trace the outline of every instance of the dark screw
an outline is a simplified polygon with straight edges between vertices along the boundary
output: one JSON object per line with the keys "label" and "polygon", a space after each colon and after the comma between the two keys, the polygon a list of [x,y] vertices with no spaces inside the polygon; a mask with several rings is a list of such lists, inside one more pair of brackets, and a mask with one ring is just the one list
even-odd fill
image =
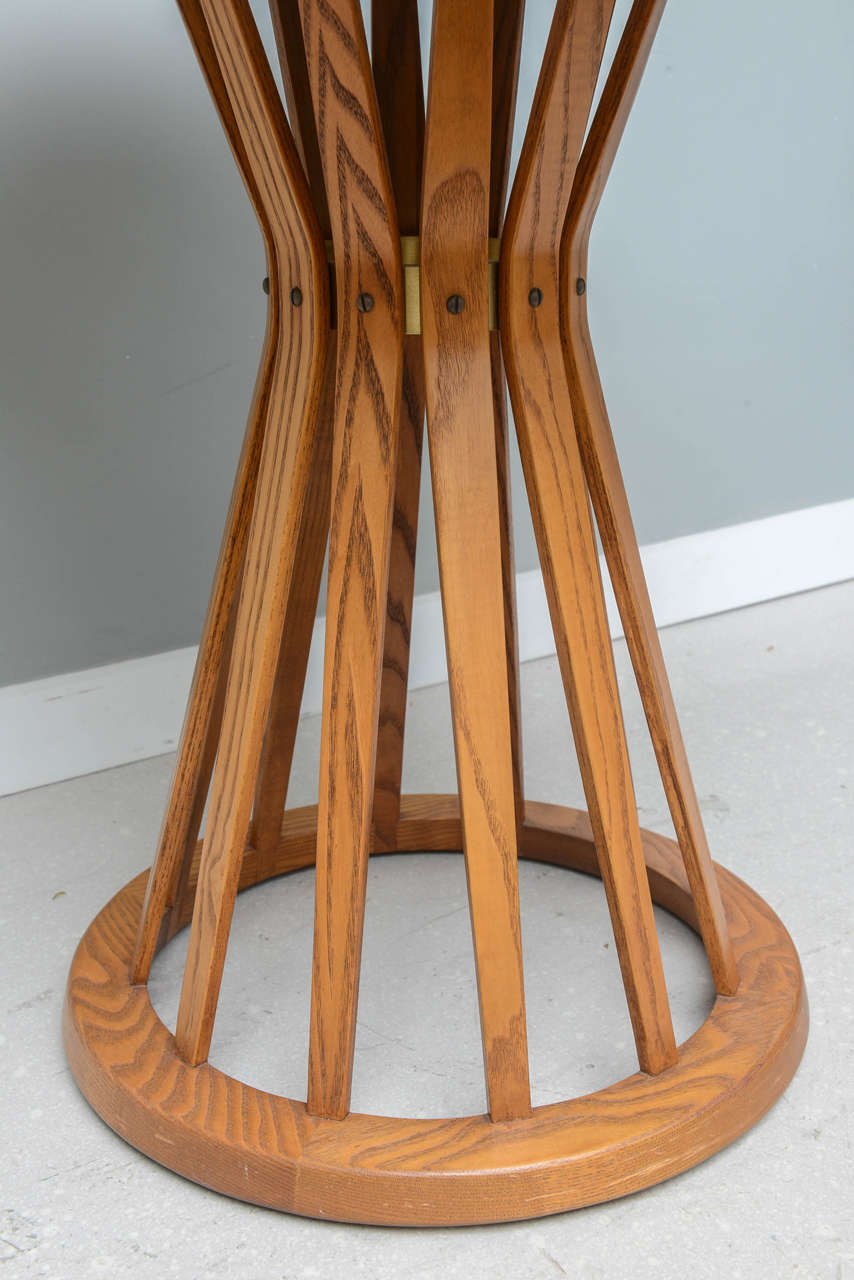
{"label": "dark screw", "polygon": [[576,281],[576,292],[579,297],[584,294],[586,290],[586,283],[584,278],[579,277]]}
{"label": "dark screw", "polygon": [[363,313],[368,313],[374,308],[374,298],[370,293],[364,292],[359,294],[356,300],[356,305],[358,310]]}
{"label": "dark screw", "polygon": [[262,284],[262,289],[265,294],[270,295],[270,282],[269,277],[264,277]]}
{"label": "dark screw", "polygon": [[301,306],[303,299],[301,288],[294,286],[290,293],[290,299],[293,306],[297,307]]}
{"label": "dark screw", "polygon": [[446,303],[447,309],[452,315],[458,315],[465,309],[465,300],[460,294],[453,294],[448,298]]}
{"label": "dark screw", "polygon": [[531,307],[534,308],[538,308],[541,304],[543,300],[543,293],[541,289],[537,287],[533,287],[530,291],[528,300]]}

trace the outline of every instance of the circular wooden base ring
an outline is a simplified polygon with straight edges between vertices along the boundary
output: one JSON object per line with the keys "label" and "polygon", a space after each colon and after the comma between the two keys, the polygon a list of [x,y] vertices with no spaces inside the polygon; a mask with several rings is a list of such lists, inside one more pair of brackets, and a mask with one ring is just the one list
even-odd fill
{"label": "circular wooden base ring", "polygon": [[[782,922],[758,895],[730,872],[717,868],[740,973],[738,994],[717,999],[705,1023],[680,1047],[677,1065],[654,1077],[638,1073],[596,1093],[535,1109],[530,1120],[494,1124],[485,1116],[419,1120],[357,1114],[332,1122],[307,1115],[305,1105],[249,1086],[206,1064],[191,1069],[176,1054],[173,1036],[155,1014],[145,987],[130,985],[129,972],[147,873],[128,883],[96,917],[80,942],[70,970],[64,1014],[64,1039],[69,1062],[80,1089],[105,1121],[135,1147],[185,1177],[242,1200],[317,1218],[390,1225],[459,1225],[532,1218],[610,1199],[644,1188],[697,1164],[750,1127],[782,1093],[797,1068],[807,1036],[807,1003],[798,956]],[[550,805],[528,804],[519,856],[598,874],[587,815]],[[405,797],[395,852],[449,852],[462,846],[456,797]],[[695,928],[691,899],[677,845],[655,833],[642,833],[653,899]],[[240,887],[314,862],[315,808],[286,813],[276,864],[261,877],[248,849]]]}

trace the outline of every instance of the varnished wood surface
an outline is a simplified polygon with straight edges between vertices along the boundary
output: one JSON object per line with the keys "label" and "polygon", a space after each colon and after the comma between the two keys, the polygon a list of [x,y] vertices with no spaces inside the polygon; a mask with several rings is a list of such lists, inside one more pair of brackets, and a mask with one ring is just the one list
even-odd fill
{"label": "varnished wood surface", "polygon": [[591,227],[640,79],[664,5],[663,0],[639,0],[632,9],[576,172],[566,219],[561,258],[561,325],[572,410],[586,479],[668,803],[696,902],[701,930],[716,987],[721,994],[732,994],[737,988],[738,976],[701,816],[663,658],[599,376],[587,319],[587,290],[579,294],[575,281],[587,278],[587,254]]}
{"label": "varnished wood surface", "polygon": [[[308,1116],[304,1104],[251,1088],[206,1064],[188,1067],[151,1006],[145,987],[131,986],[129,968],[146,876],[137,877],[104,908],[80,942],[69,976],[64,1017],[65,1048],[79,1086],[99,1114],[129,1142],[179,1173],[235,1197],[313,1217],[403,1225],[444,1225],[502,1221],[548,1214],[634,1192],[696,1164],[749,1128],[781,1094],[800,1062],[809,1017],[800,967],[791,939],[771,908],[737,877],[717,868],[742,980],[737,997],[718,998],[704,1025],[680,1048],[679,1063],[658,1077],[637,1074],[586,1097],[536,1108],[529,1121],[495,1125],[485,1116],[422,1120],[352,1114],[338,1123]],[[595,874],[597,862],[587,815],[547,805],[529,805],[523,833],[523,855]],[[461,822],[456,797],[403,797],[399,849],[447,851],[459,847]],[[653,894],[667,909],[691,921],[693,907],[678,848],[666,838],[644,831],[644,853]],[[310,865],[315,849],[316,809],[286,814],[276,871]],[[251,849],[243,865],[242,888],[256,882]]]}
{"label": "varnished wood surface", "polygon": [[[483,248],[488,239],[491,100],[486,91],[492,75],[492,0],[460,6],[453,0],[435,0],[425,153],[422,229],[422,316],[428,432],[457,770],[463,816],[465,853],[477,975],[489,1111],[494,1120],[516,1119],[529,1113],[530,1102],[516,855],[516,831],[501,554],[501,517],[497,476],[488,308],[488,277]],[[452,315],[447,300],[455,294],[463,298],[463,309]]]}
{"label": "varnished wood surface", "polygon": [[[507,392],[499,331],[490,331],[490,343],[499,497],[505,638],[510,702],[510,724],[514,787],[517,821],[522,822],[524,783],[521,695],[513,524],[510,479],[510,428],[507,403]],[[491,238],[499,239],[502,233],[510,164],[523,30],[524,0],[495,0],[492,77],[492,115],[489,232]]]}
{"label": "varnished wood surface", "polygon": [[[269,327],[154,869],[127,886],[89,927],[71,966],[64,1021],[68,1059],[85,1095],[122,1136],[175,1170],[232,1195],[305,1214],[365,1222],[435,1225],[526,1218],[628,1193],[689,1167],[745,1130],[777,1098],[796,1068],[806,1035],[807,1009],[798,959],[781,923],[752,890],[711,862],[662,659],[587,326],[586,275],[589,232],[663,8],[663,0],[636,0],[586,142],[583,138],[614,0],[559,0],[503,233],[500,336],[491,332],[485,242],[502,231],[524,0],[435,0],[428,117],[425,128],[416,0],[373,0],[372,70],[358,0],[270,0],[294,141],[246,0],[178,0],[263,232],[270,280]],[[425,1121],[348,1114],[369,855],[462,848],[466,859],[489,1115]],[[595,1094],[530,1111],[517,869],[519,855],[603,876],[642,1072]],[[206,1062],[236,892],[271,876],[317,864],[307,1102],[292,1101],[240,1084]],[[589,814],[524,802],[503,353]],[[400,796],[423,416],[425,395],[460,796]],[[588,500],[589,487],[681,850],[638,826]],[[710,1017],[676,1054],[651,906],[653,898],[702,933],[719,995]],[[330,556],[319,805],[283,814],[327,531]],[[174,1039],[156,1017],[143,987],[155,950],[190,921],[189,949]],[[422,336],[405,337],[401,237],[420,230]],[[334,245],[336,340],[329,342],[328,269],[324,241]],[[213,768],[206,837],[195,841]]]}
{"label": "varnished wood surface", "polygon": [[[289,596],[258,777],[250,836],[260,863],[274,856],[285,805],[329,530],[331,487],[332,420],[337,362],[334,331],[326,353],[326,367],[294,568],[294,578]],[[309,186],[321,233],[327,240],[331,230],[299,10],[298,0],[269,0],[271,14],[290,123]]]}
{"label": "varnished wood surface", "polygon": [[296,552],[293,578],[288,598],[266,732],[259,765],[252,824],[251,840],[261,862],[274,857],[289,783],[329,529],[331,488],[332,421],[337,363],[335,336],[332,332],[327,350],[324,380],[317,416],[312,455]]}
{"label": "varnished wood surface", "polygon": [[[191,686],[165,812],[142,915],[134,967],[136,981],[147,981],[156,941],[168,908],[182,890],[187,861],[197,838],[218,743],[224,699],[224,673],[230,657],[233,620],[254,501],[280,327],[278,296],[268,305],[266,329],[258,373]],[[275,244],[270,222],[218,60],[200,0],[179,0],[179,6],[192,44],[257,217],[265,246],[269,275],[275,274]]]}
{"label": "varnished wood surface", "polygon": [[[395,485],[377,746],[373,816],[375,840],[393,842],[399,815],[407,699],[425,402],[422,344],[419,334],[407,334],[404,341],[397,470]],[[424,106],[417,0],[371,0],[371,37],[373,70],[401,236],[418,235],[423,164]]]}
{"label": "varnished wood surface", "polygon": [[[641,1068],[656,1073],[673,1063],[676,1050],[651,902],[645,885],[639,828],[609,631],[585,481],[575,435],[560,337],[559,256],[555,229],[563,224],[613,8],[613,0],[559,0],[507,213],[501,259],[502,344],[521,453],[568,706],[607,897]],[[539,306],[530,305],[534,288],[542,295]]]}
{"label": "varnished wood surface", "polygon": [[289,118],[295,141],[309,185],[320,229],[325,239],[331,237],[331,224],[311,90],[310,79],[301,22],[299,0],[269,0],[269,4]]}
{"label": "varnished wood surface", "polygon": [[[328,326],[327,273],[323,243],[291,134],[246,0],[202,0],[202,7],[275,244],[275,270],[270,277],[271,305],[278,307],[281,325],[269,395],[268,417],[245,560],[217,762],[215,768],[176,1032],[178,1048],[189,1063],[204,1061],[209,1047],[234,902],[247,833],[301,522],[324,366]],[[292,304],[291,289],[301,289],[301,306]]]}
{"label": "varnished wood surface", "polygon": [[314,953],[310,1023],[308,1107],[312,1113],[341,1118],[349,1108],[372,809],[402,375],[403,317],[400,237],[359,0],[299,0],[332,229],[336,272],[338,349],[333,448],[333,485],[330,533],[320,777]]}

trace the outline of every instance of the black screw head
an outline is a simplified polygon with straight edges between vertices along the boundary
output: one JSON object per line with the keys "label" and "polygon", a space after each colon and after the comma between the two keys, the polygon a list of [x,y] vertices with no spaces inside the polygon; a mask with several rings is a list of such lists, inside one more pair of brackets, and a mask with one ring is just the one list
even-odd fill
{"label": "black screw head", "polygon": [[268,276],[263,278],[262,285],[262,289],[265,294],[268,295],[270,294],[270,281]]}
{"label": "black screw head", "polygon": [[584,294],[586,290],[586,282],[584,278],[580,277],[576,279],[576,292],[579,297]]}
{"label": "black screw head", "polygon": [[465,300],[460,294],[452,294],[447,300],[446,305],[448,312],[454,315],[458,315],[465,309]]}
{"label": "black screw head", "polygon": [[374,298],[370,293],[364,292],[357,295],[356,304],[358,310],[363,313],[368,313],[374,308]]}
{"label": "black screw head", "polygon": [[533,287],[530,291],[528,299],[529,303],[532,308],[538,308],[541,304],[543,300],[543,293],[541,289],[537,287]]}
{"label": "black screw head", "polygon": [[301,289],[295,285],[290,292],[290,299],[293,306],[297,307],[301,306],[303,299],[303,295]]}

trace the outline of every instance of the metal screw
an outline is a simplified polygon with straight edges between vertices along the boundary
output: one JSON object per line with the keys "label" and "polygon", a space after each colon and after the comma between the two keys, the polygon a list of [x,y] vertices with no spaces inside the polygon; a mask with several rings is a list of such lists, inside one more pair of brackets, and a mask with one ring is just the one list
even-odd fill
{"label": "metal screw", "polygon": [[580,277],[576,279],[576,292],[579,297],[584,294],[586,290],[586,283],[584,278]]}
{"label": "metal screw", "polygon": [[452,294],[447,300],[446,305],[448,312],[454,315],[458,315],[465,309],[465,300],[460,294]]}
{"label": "metal screw", "polygon": [[370,293],[364,292],[359,294],[356,300],[356,305],[358,310],[363,313],[368,313],[374,308],[374,298]]}
{"label": "metal screw", "polygon": [[295,285],[290,292],[290,299],[293,306],[297,307],[301,306],[303,299],[303,295],[301,289]]}
{"label": "metal screw", "polygon": [[262,289],[265,294],[270,295],[270,282],[269,277],[264,277],[262,284]]}
{"label": "metal screw", "polygon": [[535,287],[530,290],[528,299],[529,303],[532,308],[538,308],[541,304],[543,300],[543,293],[541,289],[537,287]]}

